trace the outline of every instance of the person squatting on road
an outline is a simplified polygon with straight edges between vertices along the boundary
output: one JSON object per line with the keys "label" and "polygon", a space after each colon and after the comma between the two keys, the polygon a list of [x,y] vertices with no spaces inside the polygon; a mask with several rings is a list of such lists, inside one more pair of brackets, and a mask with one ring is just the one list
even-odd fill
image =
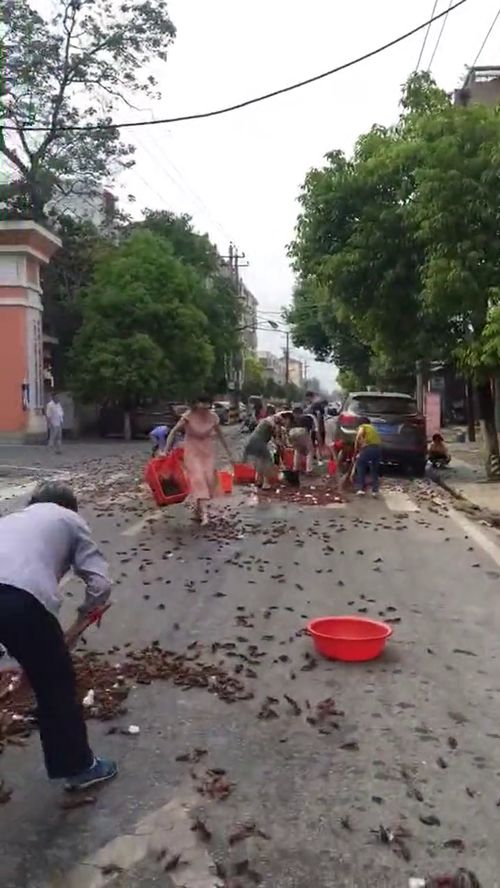
{"label": "person squatting on road", "polygon": [[92,540],[88,526],[78,514],[77,500],[71,488],[60,482],[44,482],[36,488],[28,506],[22,510],[0,518],[0,642],[23,669],[36,697],[38,723],[48,776],[52,779],[66,779],[66,790],[83,789],[110,779],[117,774],[117,763],[97,758],[89,746],[82,708],[78,698],[74,668],[57,615],[62,601],[58,583],[71,568],[86,584],[85,600],[78,610],[81,619],[108,600],[111,588],[106,561]]}
{"label": "person squatting on road", "polygon": [[432,466],[437,469],[445,467],[450,463],[451,459],[448,449],[441,434],[434,433],[428,449],[428,459]]}
{"label": "person squatting on road", "polygon": [[172,448],[176,437],[181,431],[185,433],[184,448],[184,464],[189,481],[191,494],[195,502],[195,514],[203,527],[209,523],[208,508],[209,501],[214,497],[217,488],[216,459],[216,438],[220,441],[224,448],[230,461],[233,462],[229,448],[221,429],[219,418],[212,409],[212,399],[206,395],[200,395],[193,403],[191,409],[184,414],[168,435],[166,448],[168,453]]}
{"label": "person squatting on road", "polygon": [[366,494],[367,475],[369,471],[371,476],[372,486],[372,495],[376,497],[379,491],[379,470],[381,458],[381,437],[368,418],[363,418],[357,432],[355,444],[355,455],[356,463],[355,474],[358,487],[357,495],[361,496]]}

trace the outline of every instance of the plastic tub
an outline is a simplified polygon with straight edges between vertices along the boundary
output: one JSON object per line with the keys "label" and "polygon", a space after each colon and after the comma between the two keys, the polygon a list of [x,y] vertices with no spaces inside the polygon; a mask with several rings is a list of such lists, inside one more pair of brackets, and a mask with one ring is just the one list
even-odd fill
{"label": "plastic tub", "polygon": [[327,658],[346,661],[365,661],[374,659],[380,655],[384,649],[386,641],[393,634],[393,629],[387,624],[367,618],[352,616],[328,616],[311,620],[307,628],[318,653]]}
{"label": "plastic tub", "polygon": [[231,472],[227,471],[218,471],[218,479],[221,490],[223,494],[231,494],[233,489],[233,476]]}
{"label": "plastic tub", "polygon": [[255,469],[252,465],[235,463],[233,468],[234,470],[234,480],[237,484],[254,483],[256,475]]}

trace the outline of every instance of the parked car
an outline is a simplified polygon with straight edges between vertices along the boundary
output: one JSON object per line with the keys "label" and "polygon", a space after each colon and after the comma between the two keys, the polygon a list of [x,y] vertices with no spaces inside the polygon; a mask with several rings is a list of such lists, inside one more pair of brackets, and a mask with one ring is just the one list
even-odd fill
{"label": "parked car", "polygon": [[427,446],[425,416],[418,411],[416,401],[408,394],[377,392],[357,392],[349,394],[343,404],[337,421],[336,442],[353,444],[356,436],[357,430],[364,417],[368,418],[380,434],[382,441],[382,459],[384,463],[394,464],[411,469],[416,476],[420,477],[424,476],[427,457]]}
{"label": "parked car", "polygon": [[[159,425],[166,424],[171,428],[183,414],[189,409],[188,405],[174,402],[164,402],[136,408],[131,413],[131,422],[132,436],[136,438],[147,437],[152,429]],[[101,408],[99,418],[99,432],[102,437],[122,437],[124,425],[123,409],[112,405]]]}

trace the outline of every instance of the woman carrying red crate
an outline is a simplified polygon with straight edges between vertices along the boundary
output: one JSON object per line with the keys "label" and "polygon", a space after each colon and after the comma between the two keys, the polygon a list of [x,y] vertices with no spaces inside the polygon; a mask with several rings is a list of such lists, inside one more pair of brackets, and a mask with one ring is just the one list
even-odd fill
{"label": "woman carrying red crate", "polygon": [[213,497],[217,487],[216,464],[216,439],[221,442],[231,462],[232,458],[226,441],[220,428],[219,419],[212,409],[212,398],[203,394],[194,401],[190,410],[185,413],[170,432],[167,439],[167,452],[172,448],[176,435],[180,432],[184,432],[184,465],[189,481],[191,495],[195,502],[196,515],[202,526],[208,525],[208,503]]}

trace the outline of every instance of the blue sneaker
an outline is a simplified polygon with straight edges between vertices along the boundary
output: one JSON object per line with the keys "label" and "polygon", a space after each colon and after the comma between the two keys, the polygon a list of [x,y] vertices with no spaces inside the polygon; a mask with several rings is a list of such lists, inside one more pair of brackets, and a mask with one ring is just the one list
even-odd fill
{"label": "blue sneaker", "polygon": [[117,774],[118,770],[116,762],[95,757],[92,765],[87,769],[74,777],[68,779],[65,786],[65,791],[78,791],[85,790],[95,785],[105,782],[114,778]]}

